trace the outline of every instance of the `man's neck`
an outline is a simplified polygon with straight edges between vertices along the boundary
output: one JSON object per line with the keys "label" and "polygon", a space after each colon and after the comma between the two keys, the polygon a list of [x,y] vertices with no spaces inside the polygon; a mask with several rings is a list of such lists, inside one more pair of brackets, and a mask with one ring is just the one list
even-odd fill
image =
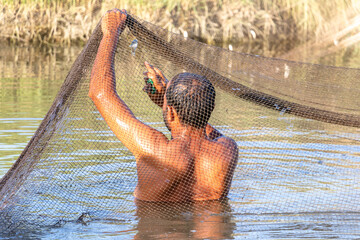
{"label": "man's neck", "polygon": [[171,134],[173,139],[181,138],[188,139],[188,138],[193,139],[206,138],[206,133],[205,128],[196,128],[191,126],[181,125],[183,126],[178,126],[172,129]]}

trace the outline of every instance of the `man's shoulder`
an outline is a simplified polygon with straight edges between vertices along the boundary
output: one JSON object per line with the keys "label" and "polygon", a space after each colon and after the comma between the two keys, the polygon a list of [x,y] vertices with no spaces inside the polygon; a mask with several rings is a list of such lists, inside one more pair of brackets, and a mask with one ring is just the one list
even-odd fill
{"label": "man's shoulder", "polygon": [[231,138],[226,136],[223,136],[218,139],[217,140],[215,143],[217,145],[216,149],[216,155],[220,157],[224,160],[227,159],[230,161],[237,159],[238,155],[238,146],[235,140]]}
{"label": "man's shoulder", "polygon": [[237,144],[235,140],[229,137],[222,135],[224,136],[219,137],[215,142],[220,145],[224,147],[237,147]]}
{"label": "man's shoulder", "polygon": [[[215,140],[209,140],[201,141],[201,143],[203,151],[209,153],[217,155],[223,155],[221,154],[230,155],[234,155],[231,153],[236,153],[238,152],[238,148],[237,144],[235,140],[229,137],[225,136],[221,136]],[[188,154],[191,151],[189,142],[181,139],[173,139],[168,142],[168,143],[167,147],[169,151],[170,149],[171,155],[177,154],[176,155]]]}

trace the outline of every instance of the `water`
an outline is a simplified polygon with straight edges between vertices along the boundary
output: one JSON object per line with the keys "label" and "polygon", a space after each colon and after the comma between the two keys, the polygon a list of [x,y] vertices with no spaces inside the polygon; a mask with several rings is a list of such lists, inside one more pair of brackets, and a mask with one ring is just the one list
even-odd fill
{"label": "water", "polygon": [[[53,227],[34,231],[21,236],[26,238],[61,239],[96,239],[100,238],[115,239],[187,239],[220,239],[247,238],[251,239],[342,238],[360,238],[360,207],[358,203],[360,196],[360,133],[357,129],[335,126],[279,114],[244,102],[242,106],[236,109],[226,109],[227,117],[238,118],[246,109],[247,115],[242,117],[244,127],[237,129],[218,123],[217,128],[238,142],[240,153],[240,159],[237,167],[228,201],[221,203],[215,201],[198,204],[187,205],[182,208],[169,204],[147,204],[134,202],[131,194],[135,186],[134,180],[122,182],[106,182],[107,177],[115,173],[103,170],[100,166],[90,165],[83,169],[83,176],[77,177],[91,176],[99,189],[103,189],[109,193],[106,200],[109,207],[106,214],[117,217],[100,219],[85,215],[78,221],[56,221]],[[44,49],[3,46],[0,51],[1,94],[0,109],[0,176],[4,175],[22,151],[47,112],[71,65],[81,48],[72,48]],[[121,164],[126,163],[129,167],[124,177],[135,180],[135,173],[132,156],[125,156],[108,168],[120,170]],[[85,181],[82,188],[67,188],[74,193],[101,194],[101,190],[93,193]],[[110,209],[119,202],[117,191],[121,191],[128,204],[120,209]],[[68,182],[56,179],[56,175],[50,175],[59,186]],[[79,156],[89,154],[85,147],[75,154]],[[74,166],[53,171],[70,171]],[[91,209],[97,202],[91,202],[87,207]],[[43,175],[50,176],[45,167]],[[79,200],[74,195],[74,205]],[[17,239],[20,235],[14,235],[12,239]],[[156,126],[159,122],[151,122]],[[129,183],[125,187],[121,183]],[[57,196],[61,196],[60,189]],[[146,211],[150,207],[152,211]]]}
{"label": "water", "polygon": [[81,51],[81,47],[63,48],[47,48],[19,47],[4,45],[0,47],[0,75],[1,73],[0,86],[1,96],[0,103],[0,162],[0,176],[4,175],[11,165],[15,161],[26,145],[41,122],[51,105],[74,60]]}

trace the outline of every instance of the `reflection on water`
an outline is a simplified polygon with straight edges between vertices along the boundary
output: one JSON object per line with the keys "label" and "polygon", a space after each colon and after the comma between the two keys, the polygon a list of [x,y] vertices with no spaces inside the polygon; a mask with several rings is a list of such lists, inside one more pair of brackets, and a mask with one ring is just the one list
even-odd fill
{"label": "reflection on water", "polygon": [[[235,230],[236,226],[231,214],[231,207],[227,200],[222,202],[218,201],[198,202],[192,203],[180,204],[156,203],[149,203],[138,201],[136,203],[136,216],[138,220],[136,231],[138,231],[134,238],[135,239],[143,239],[156,238],[160,239],[164,238],[173,239],[184,239],[188,238],[201,239],[228,239],[232,237]],[[154,222],[158,227],[154,228],[153,226]]]}
{"label": "reflection on water", "polygon": [[[55,237],[61,239],[81,238],[88,239],[106,238],[143,239],[180,239],[193,238],[198,239],[265,238],[354,238],[358,237],[360,217],[360,130],[337,126],[280,114],[245,102],[237,108],[231,108],[227,102],[232,102],[232,97],[223,98],[220,91],[214,118],[219,119],[214,125],[227,135],[235,139],[239,146],[240,158],[228,200],[222,203],[215,201],[187,204],[181,207],[177,204],[135,202],[132,195],[136,182],[136,172],[134,159],[112,136],[110,131],[97,132],[90,121],[87,125],[83,124],[83,115],[71,116],[65,124],[76,127],[62,130],[54,143],[71,145],[84,140],[88,143],[72,151],[71,147],[55,155],[51,151],[44,154],[44,160],[32,174],[33,185],[19,191],[35,190],[31,199],[19,199],[19,208],[26,211],[27,220],[50,222],[52,227],[23,236],[31,238],[44,238]],[[23,149],[49,108],[79,49],[36,50],[29,48],[2,48],[0,70],[1,74],[0,85],[0,177],[7,171]],[[158,129],[164,129],[163,124],[153,119],[142,119]],[[36,209],[36,204],[29,205],[29,201],[40,202],[48,209]],[[73,176],[72,170],[82,168],[81,174]],[[94,122],[99,119],[98,113],[94,111]],[[61,164],[54,167],[54,160],[61,160]],[[38,215],[38,211],[45,211],[47,215]],[[106,165],[101,162],[105,155],[107,159]],[[130,102],[130,106],[136,107],[137,102]],[[90,106],[85,103],[82,107],[86,109]],[[119,206],[119,200],[127,204]],[[18,223],[22,220],[12,216]],[[162,119],[160,112],[156,119]]]}

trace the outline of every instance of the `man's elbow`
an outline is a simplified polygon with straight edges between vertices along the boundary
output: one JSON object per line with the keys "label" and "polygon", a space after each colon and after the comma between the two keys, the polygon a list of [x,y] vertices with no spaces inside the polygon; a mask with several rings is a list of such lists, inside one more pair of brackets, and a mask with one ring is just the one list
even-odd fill
{"label": "man's elbow", "polygon": [[92,100],[94,103],[101,102],[103,100],[104,96],[105,95],[103,91],[99,90],[93,90],[91,88],[88,94],[88,95]]}

